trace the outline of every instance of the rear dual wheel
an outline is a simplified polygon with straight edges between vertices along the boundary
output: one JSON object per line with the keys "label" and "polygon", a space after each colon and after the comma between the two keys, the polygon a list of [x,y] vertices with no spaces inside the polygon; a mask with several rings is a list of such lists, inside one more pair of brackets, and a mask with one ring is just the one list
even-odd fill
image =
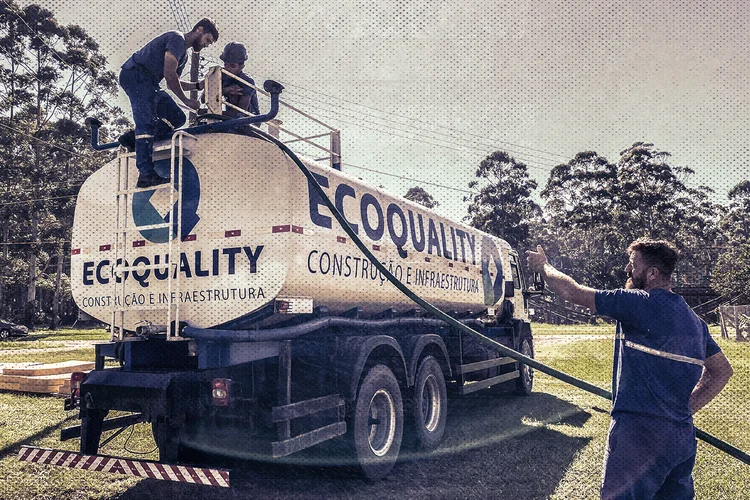
{"label": "rear dual wheel", "polygon": [[419,451],[433,451],[440,443],[444,434],[447,417],[447,392],[443,372],[437,360],[432,356],[427,356],[420,363],[416,376],[413,396],[410,401],[409,416],[409,434],[413,436],[415,449]]}
{"label": "rear dual wheel", "polygon": [[399,455],[402,440],[404,421],[403,403],[399,384],[391,369],[384,365],[380,364],[370,368],[362,381],[358,393],[352,423],[352,436],[357,460],[364,475],[369,479],[375,481],[383,478],[391,471]]}

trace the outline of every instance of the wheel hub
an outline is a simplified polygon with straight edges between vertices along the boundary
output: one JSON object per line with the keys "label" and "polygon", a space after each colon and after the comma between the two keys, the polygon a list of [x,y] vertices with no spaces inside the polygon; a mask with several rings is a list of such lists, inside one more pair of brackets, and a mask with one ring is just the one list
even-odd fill
{"label": "wheel hub", "polygon": [[440,418],[441,404],[440,396],[437,379],[434,375],[429,375],[424,381],[422,388],[422,408],[423,422],[426,430],[433,433],[438,427]]}
{"label": "wheel hub", "polygon": [[383,389],[379,389],[373,396],[369,405],[369,413],[368,424],[369,428],[368,441],[371,451],[377,456],[381,457],[387,454],[391,447],[394,441],[396,429],[396,411],[393,399],[389,392]]}

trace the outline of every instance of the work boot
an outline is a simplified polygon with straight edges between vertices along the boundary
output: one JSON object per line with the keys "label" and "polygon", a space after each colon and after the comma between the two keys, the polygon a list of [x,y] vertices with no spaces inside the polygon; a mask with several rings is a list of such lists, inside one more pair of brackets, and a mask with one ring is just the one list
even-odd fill
{"label": "work boot", "polygon": [[170,181],[170,179],[159,176],[155,171],[152,171],[148,173],[140,173],[138,179],[137,184],[137,188],[145,188],[157,186],[164,184],[168,184]]}
{"label": "work boot", "polygon": [[135,152],[135,130],[131,130],[121,135],[118,139],[119,144],[124,147],[130,152]]}

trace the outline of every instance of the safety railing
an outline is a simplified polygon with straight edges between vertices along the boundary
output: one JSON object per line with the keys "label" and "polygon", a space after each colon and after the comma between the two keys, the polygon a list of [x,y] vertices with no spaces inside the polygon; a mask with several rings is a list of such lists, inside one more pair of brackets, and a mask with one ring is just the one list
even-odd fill
{"label": "safety railing", "polygon": [[[282,127],[282,121],[277,119],[268,122],[268,133],[285,144],[304,143],[319,151],[325,156],[313,158],[317,161],[328,161],[331,167],[337,170],[341,170],[342,161],[341,152],[341,139],[340,130],[332,127],[289,103],[279,99],[279,105],[291,111],[297,115],[325,129],[325,132],[304,136]],[[227,101],[223,95],[222,79],[224,75],[254,89],[261,95],[270,96],[265,90],[242,78],[218,66],[210,68],[205,78],[205,99],[209,114],[222,115],[225,109],[232,109],[243,115],[254,116],[251,112]],[[321,139],[327,139],[327,144],[320,145]],[[281,136],[283,134],[288,137]]]}

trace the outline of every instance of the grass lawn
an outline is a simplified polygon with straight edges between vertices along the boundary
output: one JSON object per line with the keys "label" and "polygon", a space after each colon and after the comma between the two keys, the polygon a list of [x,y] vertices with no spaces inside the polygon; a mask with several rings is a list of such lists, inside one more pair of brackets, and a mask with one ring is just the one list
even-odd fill
{"label": "grass lawn", "polygon": [[[735,375],[719,396],[696,415],[695,420],[697,427],[745,451],[750,450],[750,345],[719,339],[719,344],[733,365]],[[609,418],[595,409],[609,409],[609,401],[589,394],[543,374],[537,374],[535,390],[553,394],[582,408],[604,417],[592,419],[593,428],[584,427],[594,439],[588,446],[581,450],[556,489],[554,498],[595,498],[597,493],[590,481],[594,475],[600,481],[600,470]],[[539,361],[605,388],[610,388],[613,345],[610,340],[592,340],[572,343],[554,344],[547,348],[537,347],[536,357]],[[750,483],[750,467],[699,440],[697,459],[694,474],[697,498],[719,498],[734,499],[747,498],[747,487]],[[564,433],[574,429],[559,429]],[[582,431],[576,428],[575,435]]]}
{"label": "grass lawn", "polygon": [[[444,441],[434,453],[399,463],[389,477],[377,483],[368,483],[349,472],[320,467],[251,463],[234,476],[233,492],[196,486],[21,463],[14,458],[21,444],[76,450],[79,440],[59,442],[59,428],[77,423],[73,412],[63,412],[61,398],[0,393],[0,499],[54,498],[185,499],[262,498],[512,498],[517,499],[550,498],[561,499],[598,498],[605,438],[609,423],[608,401],[536,372],[534,393],[529,397],[481,392],[468,398],[451,399]],[[718,340],[734,367],[735,375],[721,395],[695,417],[698,427],[748,452],[750,446],[750,344]],[[610,387],[612,340],[592,339],[569,342],[544,341],[544,335],[571,334],[570,327],[535,327],[539,339],[535,349],[538,360],[602,387]],[[747,499],[747,487],[750,483],[750,467],[699,441],[695,475],[697,498]],[[102,453],[137,458],[157,459],[149,426],[142,424],[117,436]],[[34,354],[34,360],[93,359],[93,349]],[[612,334],[612,326],[604,325],[592,333]]]}
{"label": "grass lawn", "polygon": [[0,359],[2,356],[2,352],[6,350],[29,349],[42,349],[56,346],[50,341],[56,341],[60,342],[69,341],[80,341],[89,340],[108,341],[111,335],[102,328],[96,329],[71,329],[67,328],[54,331],[52,330],[38,330],[30,332],[28,336],[13,339],[9,341],[0,342]]}

